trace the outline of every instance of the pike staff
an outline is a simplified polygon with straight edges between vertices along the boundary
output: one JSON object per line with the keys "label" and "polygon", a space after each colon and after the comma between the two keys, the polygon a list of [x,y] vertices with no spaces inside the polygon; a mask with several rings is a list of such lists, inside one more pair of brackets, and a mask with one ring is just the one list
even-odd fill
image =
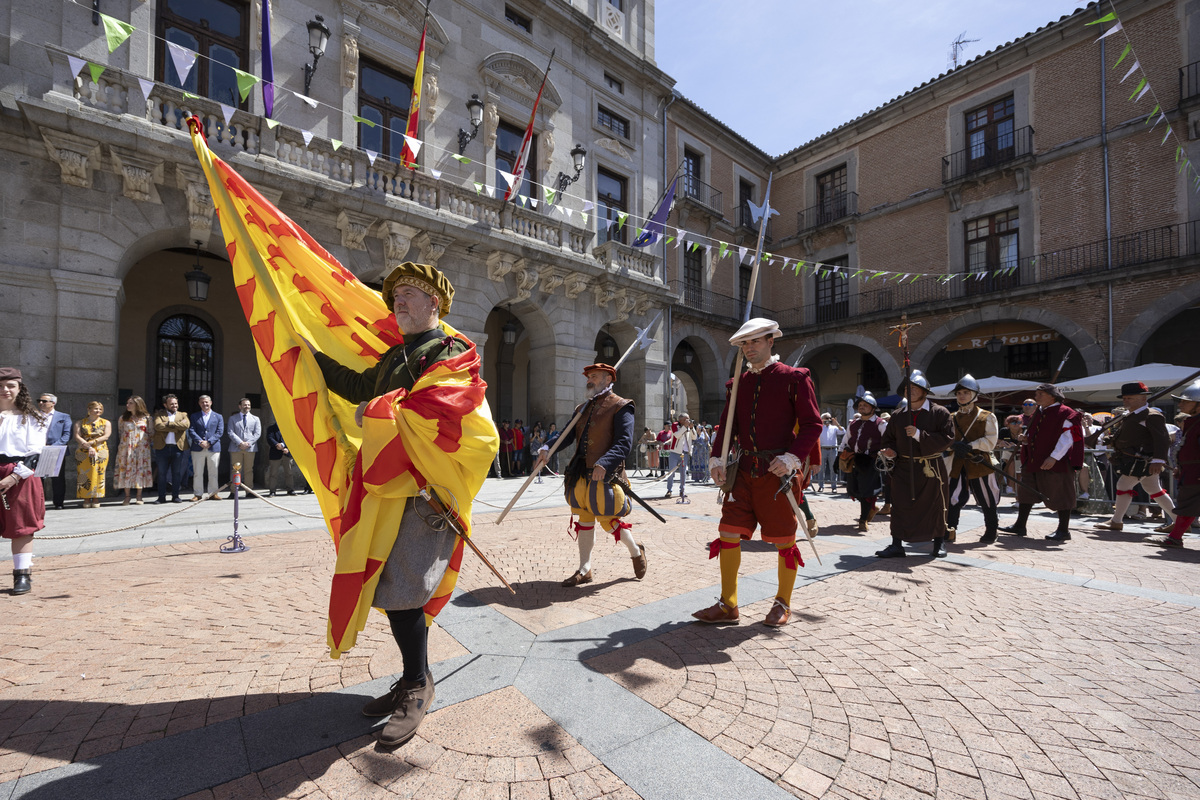
{"label": "pike staff", "polygon": [[[902,351],[904,374],[903,386],[905,391],[904,397],[910,417],[910,424],[915,426],[915,411],[912,406],[910,387],[912,371],[909,350],[908,331],[921,323],[907,323],[907,313],[903,313],[901,319],[901,323],[888,329],[898,335],[898,345]],[[908,446],[908,459],[910,475],[909,485],[910,489],[910,500],[915,500],[915,471],[914,444],[910,438]]]}

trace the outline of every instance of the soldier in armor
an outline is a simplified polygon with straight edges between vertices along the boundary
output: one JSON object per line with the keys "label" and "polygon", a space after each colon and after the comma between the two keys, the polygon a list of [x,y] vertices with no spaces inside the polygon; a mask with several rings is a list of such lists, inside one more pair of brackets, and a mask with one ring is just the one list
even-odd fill
{"label": "soldier in armor", "polygon": [[1144,383],[1124,383],[1120,396],[1126,413],[1113,427],[1108,440],[1113,453],[1112,460],[1114,471],[1118,474],[1114,512],[1110,520],[1096,524],[1098,530],[1122,531],[1123,518],[1135,495],[1135,487],[1140,483],[1151,499],[1157,502],[1171,521],[1175,520],[1174,504],[1166,491],[1161,488],[1159,474],[1166,466],[1170,439],[1162,412],[1148,407],[1147,400],[1150,392]]}
{"label": "soldier in armor", "polygon": [[1182,444],[1178,452],[1176,517],[1169,535],[1149,537],[1145,540],[1148,544],[1174,548],[1183,547],[1183,536],[1200,514],[1200,380],[1186,387],[1179,395],[1172,396],[1179,401],[1178,409],[1189,417],[1182,424]]}
{"label": "soldier in armor", "polygon": [[[620,397],[612,390],[617,371],[610,365],[598,363],[584,368],[588,400],[576,409],[579,418],[575,425],[562,433],[560,448],[578,442],[576,450],[564,472],[565,495],[573,516],[577,515],[580,521],[573,523],[579,551],[579,568],[561,584],[565,587],[573,587],[594,581],[591,560],[597,524],[611,533],[616,541],[626,546],[632,559],[635,578],[640,580],[647,572],[647,551],[634,540],[630,524],[621,520],[631,511],[631,502],[621,486],[629,486],[625,474],[625,463],[634,441],[634,405],[632,400]],[[547,463],[549,446],[543,444],[534,467],[534,475]]]}
{"label": "soldier in armor", "polygon": [[909,400],[907,409],[894,415],[883,434],[880,453],[895,460],[891,475],[892,502],[894,506],[890,521],[892,543],[875,554],[882,558],[905,557],[904,542],[932,542],[931,557],[946,557],[948,478],[943,453],[954,438],[950,414],[945,408],[928,400],[929,383],[920,370],[914,370],[897,390]]}
{"label": "soldier in armor", "polygon": [[966,505],[969,495],[973,495],[983,514],[985,522],[985,532],[979,542],[989,544],[996,542],[998,526],[997,506],[1000,498],[1000,487],[995,471],[988,466],[994,463],[992,453],[999,438],[999,426],[996,416],[978,405],[979,384],[970,374],[961,377],[953,390],[959,408],[953,416],[955,439],[951,446],[953,457],[950,468],[950,493],[947,522],[953,540],[962,508]]}
{"label": "soldier in armor", "polygon": [[877,413],[877,401],[870,392],[865,392],[854,407],[860,418],[851,422],[843,443],[843,448],[840,458],[842,462],[850,465],[851,470],[847,476],[846,482],[849,494],[860,502],[860,514],[857,522],[859,532],[867,532],[869,522],[877,515],[876,501],[883,490],[882,477],[876,465],[876,459],[887,424]]}

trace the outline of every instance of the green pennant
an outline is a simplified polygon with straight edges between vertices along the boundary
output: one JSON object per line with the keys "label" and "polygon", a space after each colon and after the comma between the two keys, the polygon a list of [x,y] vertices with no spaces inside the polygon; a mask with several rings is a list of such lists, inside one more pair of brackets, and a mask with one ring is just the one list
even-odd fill
{"label": "green pennant", "polygon": [[855,270],[851,277],[858,277],[864,270],[860,268]]}
{"label": "green pennant", "polygon": [[924,276],[920,274],[918,274],[913,276],[912,280],[909,282],[915,282],[919,279]]}
{"label": "green pennant", "polygon": [[455,154],[451,154],[453,158],[454,158],[462,164],[468,165],[472,162],[470,158],[461,155]]}
{"label": "green pennant", "polygon": [[132,25],[102,13],[99,14],[104,26],[108,49],[110,53],[126,41],[135,29]]}
{"label": "green pennant", "polygon": [[617,229],[620,230],[628,217],[628,213],[619,211],[617,213],[618,222],[617,223]]}
{"label": "green pennant", "polygon": [[257,76],[235,68],[233,68],[235,75],[241,100],[245,101],[248,97],[251,90],[260,80]]}
{"label": "green pennant", "polygon": [[[1176,163],[1178,163],[1183,153],[1182,146],[1177,146],[1175,154],[1175,159]],[[91,66],[93,65],[88,65]]]}
{"label": "green pennant", "polygon": [[880,271],[873,274],[868,280],[874,279],[889,274],[885,271]]}
{"label": "green pennant", "polygon": [[484,187],[482,183],[477,182],[473,182],[477,195],[481,193]]}
{"label": "green pennant", "polygon": [[1115,63],[1113,67],[1114,69],[1121,64],[1124,59],[1128,56],[1132,49],[1132,44],[1127,43],[1124,48],[1121,55]]}
{"label": "green pennant", "polygon": [[1156,104],[1147,117],[1145,124],[1151,124],[1151,122],[1157,119],[1156,115],[1160,110],[1160,105]]}
{"label": "green pennant", "polygon": [[589,215],[585,212],[580,212],[581,219],[583,224],[585,225],[588,223]]}
{"label": "green pennant", "polygon": [[545,200],[546,204],[551,205],[555,203],[557,198],[557,194],[552,188],[548,187],[544,187]]}
{"label": "green pennant", "polygon": [[356,122],[367,125],[367,126],[372,128],[376,127],[376,123],[363,117],[357,115],[353,115],[352,118]]}
{"label": "green pennant", "polygon": [[726,256],[730,245],[725,242],[720,242],[719,253],[719,258],[724,259]]}
{"label": "green pennant", "polygon": [[343,144],[343,140],[334,139],[330,139],[334,153],[337,152]]}
{"label": "green pennant", "polygon": [[634,237],[634,242],[641,238],[644,232],[642,228],[636,228],[636,233]]}
{"label": "green pennant", "polygon": [[673,243],[675,240],[675,236],[672,235],[665,238],[665,244],[669,245]]}
{"label": "green pennant", "polygon": [[265,122],[268,128],[268,129],[272,130],[280,124],[278,121],[270,118],[266,118]]}
{"label": "green pennant", "polygon": [[203,100],[200,96],[184,91],[182,94],[184,98],[188,99],[199,100]]}
{"label": "green pennant", "polygon": [[105,67],[106,66],[89,62],[88,65],[89,72],[93,82],[98,84],[99,76],[105,71]]}
{"label": "green pennant", "polygon": [[801,260],[802,261],[797,261],[796,266],[794,270],[794,275],[799,275],[803,267],[805,266],[806,262]]}
{"label": "green pennant", "polygon": [[1103,16],[1096,20],[1085,23],[1086,26],[1089,26],[1113,21],[1117,19],[1115,12],[1111,12],[1108,14]]}
{"label": "green pennant", "polygon": [[1147,79],[1143,76],[1131,94],[1129,98],[1132,102],[1147,83]]}

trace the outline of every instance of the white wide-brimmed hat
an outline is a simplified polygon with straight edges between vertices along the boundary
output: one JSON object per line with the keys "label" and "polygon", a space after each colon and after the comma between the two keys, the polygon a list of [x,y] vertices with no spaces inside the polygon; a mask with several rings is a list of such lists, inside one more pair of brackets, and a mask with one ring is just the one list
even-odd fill
{"label": "white wide-brimmed hat", "polygon": [[764,318],[752,318],[744,323],[729,340],[731,345],[739,345],[744,342],[762,336],[769,336],[773,338],[781,336],[781,330],[777,322]]}

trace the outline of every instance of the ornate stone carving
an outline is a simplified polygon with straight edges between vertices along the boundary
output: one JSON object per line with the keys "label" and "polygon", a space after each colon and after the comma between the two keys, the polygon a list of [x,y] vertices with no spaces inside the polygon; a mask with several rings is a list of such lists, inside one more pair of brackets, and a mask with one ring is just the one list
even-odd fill
{"label": "ornate stone carving", "polygon": [[497,106],[494,102],[488,102],[485,107],[484,121],[485,129],[485,150],[491,150],[495,145],[497,135],[499,120],[499,114]]}
{"label": "ornate stone carving", "polygon": [[91,188],[93,171],[99,166],[101,155],[99,144],[95,141],[64,132],[48,129],[41,129],[41,134],[50,158],[60,167],[63,184],[87,188]]}
{"label": "ornate stone carving", "polygon": [[357,39],[353,36],[346,36],[343,40],[343,86],[354,89],[357,79],[359,55]]}
{"label": "ornate stone carving", "polygon": [[595,303],[598,308],[608,308],[611,300],[615,297],[616,291],[614,287],[608,279],[604,276],[595,278],[592,282],[591,288],[595,297]]}
{"label": "ornate stone carving", "polygon": [[602,27],[614,35],[619,38],[624,38],[625,20],[625,14],[613,5],[609,3],[600,3],[600,12],[602,16]]}
{"label": "ornate stone carving", "polygon": [[392,221],[381,223],[380,232],[384,242],[384,249],[386,269],[389,272],[404,261],[411,246],[412,240],[418,233],[418,229],[413,227]]}
{"label": "ornate stone carving", "polygon": [[342,209],[337,216],[336,226],[342,233],[341,244],[351,250],[366,250],[365,240],[370,231],[371,226],[376,222],[375,218],[355,212],[349,212]]}
{"label": "ornate stone carving", "polygon": [[849,223],[844,226],[844,231],[847,244],[853,244],[856,240],[856,223]]}
{"label": "ornate stone carving", "polygon": [[814,255],[816,250],[814,237],[811,235],[807,235],[802,238],[801,243],[806,256],[806,257],[811,259]]}
{"label": "ornate stone carving", "polygon": [[[525,57],[512,52],[498,52],[486,57],[481,66],[481,74],[489,91],[512,99],[522,106],[531,108],[543,79],[544,64],[536,64]],[[551,78],[546,80],[539,109],[549,118],[561,107],[563,100]]]}
{"label": "ornate stone carving", "polygon": [[535,264],[525,259],[521,259],[514,268],[514,273],[516,280],[516,301],[521,301],[529,299],[539,280],[539,274]]}
{"label": "ornate stone carving", "polygon": [[650,309],[653,301],[652,297],[646,294],[640,294],[635,303],[634,314],[644,317]]}
{"label": "ornate stone carving", "polygon": [[606,137],[602,137],[595,140],[595,144],[626,160],[631,161],[632,157],[622,144],[611,138]]}
{"label": "ornate stone carving", "polygon": [[453,237],[430,233],[426,231],[419,234],[414,238],[413,243],[418,247],[420,262],[436,267],[439,260],[445,252],[448,246],[454,242]]}
{"label": "ornate stone carving", "polygon": [[492,252],[487,259],[488,278],[494,282],[500,283],[504,281],[505,277],[513,270],[516,260],[516,256],[506,252],[497,250]]}
{"label": "ornate stone carving", "polygon": [[136,201],[160,203],[160,199],[154,185],[163,182],[164,162],[152,160],[124,148],[109,146],[110,153],[115,171],[122,176],[124,196]]}
{"label": "ornate stone carving", "polygon": [[548,174],[550,170],[555,147],[555,139],[552,130],[548,129],[538,137],[538,145],[540,158],[539,163],[540,170],[542,174]]}
{"label": "ornate stone carving", "polygon": [[961,210],[962,204],[961,190],[957,188],[947,189],[946,196],[950,212],[957,212]]}
{"label": "ornate stone carving", "polygon": [[426,117],[427,124],[432,124],[436,118],[437,110],[436,106],[440,91],[439,86],[438,79],[436,74],[429,74],[425,80],[425,97],[422,98],[421,109],[422,114]]}
{"label": "ornate stone carving", "polygon": [[565,283],[568,272],[553,267],[544,271],[541,282],[543,293],[551,294]]}
{"label": "ornate stone carving", "polygon": [[588,288],[588,281],[586,277],[580,273],[570,272],[565,276],[564,290],[566,298],[573,300],[577,298],[584,290]]}
{"label": "ornate stone carving", "polygon": [[621,289],[613,294],[611,301],[611,306],[614,313],[613,321],[618,322],[623,322],[628,319],[635,306],[635,298],[631,296],[628,289]]}
{"label": "ornate stone carving", "polygon": [[1030,185],[1030,170],[1026,167],[1019,167],[1015,169],[1014,174],[1018,194],[1028,190]]}
{"label": "ornate stone carving", "polygon": [[199,170],[176,165],[176,187],[184,192],[187,200],[188,216],[190,231],[189,238],[206,243],[211,232],[214,210],[214,205],[207,181]]}

